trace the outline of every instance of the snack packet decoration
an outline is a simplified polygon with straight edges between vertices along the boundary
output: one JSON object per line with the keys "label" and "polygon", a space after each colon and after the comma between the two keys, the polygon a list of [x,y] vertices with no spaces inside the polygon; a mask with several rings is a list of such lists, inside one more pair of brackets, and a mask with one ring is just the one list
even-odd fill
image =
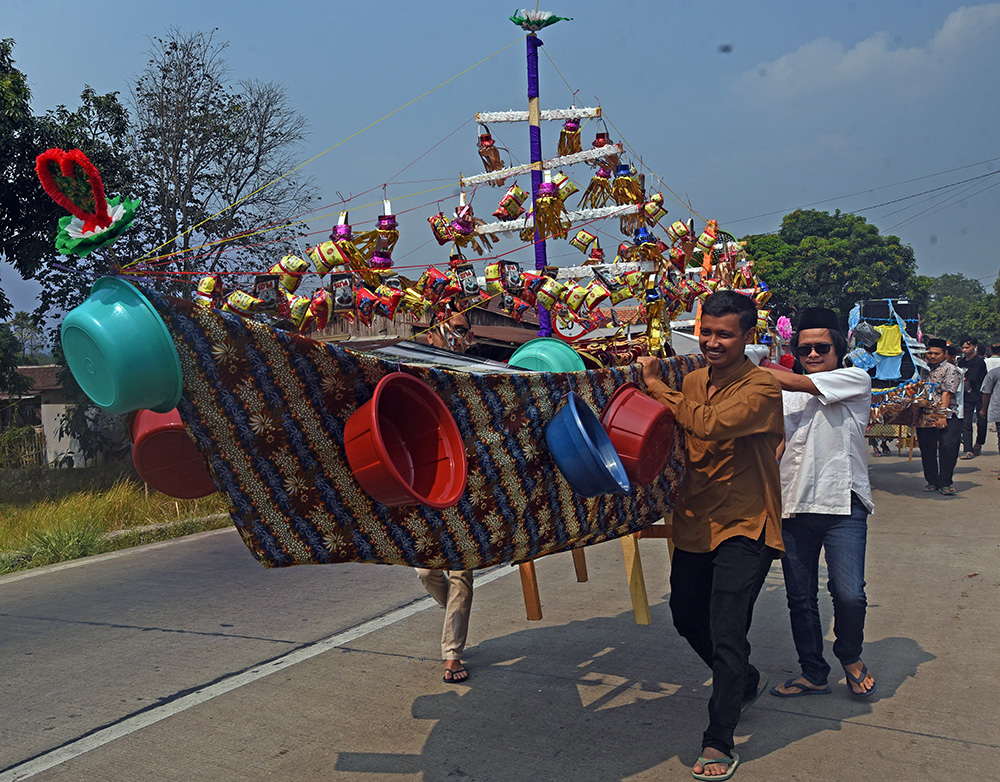
{"label": "snack packet decoration", "polygon": [[433,266],[429,266],[417,281],[416,288],[417,292],[431,302],[437,302],[443,295],[450,282],[448,275]]}
{"label": "snack packet decoration", "polygon": [[220,275],[209,275],[201,279],[197,288],[195,295],[195,302],[200,305],[216,308],[221,308],[223,301],[223,290],[222,279]]}
{"label": "snack packet decoration", "polygon": [[668,214],[668,210],[663,207],[664,198],[661,192],[656,192],[643,207],[645,218],[648,225],[654,226],[664,217]]}
{"label": "snack packet decoration", "polygon": [[293,254],[288,254],[268,269],[269,273],[278,276],[279,283],[287,292],[295,293],[309,267],[309,262]]}
{"label": "snack packet decoration", "polygon": [[440,246],[444,245],[453,240],[453,234],[451,221],[446,218],[442,212],[440,212],[428,218],[434,237]]}
{"label": "snack packet decoration", "polygon": [[320,330],[325,328],[333,314],[333,297],[329,291],[324,288],[320,288],[315,292],[310,303],[309,309],[309,313],[315,325],[315,328]]}
{"label": "snack packet decoration", "polygon": [[311,303],[311,299],[306,296],[301,296],[289,293],[285,293],[288,306],[288,319],[292,324],[293,328],[299,331],[306,331],[308,327],[308,323],[310,319],[309,311]]}
{"label": "snack packet decoration", "polygon": [[552,177],[552,182],[557,186],[560,198],[564,201],[570,196],[579,191],[579,188],[567,175],[560,171],[558,174]]}
{"label": "snack packet decoration", "polygon": [[222,311],[234,313],[238,315],[246,317],[256,313],[262,304],[262,300],[242,290],[235,290],[228,295],[222,307]]}
{"label": "snack packet decoration", "polygon": [[501,198],[497,210],[492,213],[499,220],[506,221],[515,219],[524,213],[523,205],[528,196],[527,192],[514,183],[507,191],[505,195]]}
{"label": "snack packet decoration", "polygon": [[584,253],[587,252],[591,244],[595,242],[597,238],[597,235],[585,229],[580,229],[575,236],[569,243],[572,246]]}
{"label": "snack packet decoration", "polygon": [[359,286],[355,291],[355,298],[356,312],[359,320],[366,326],[370,326],[375,309],[379,302],[379,297],[375,294],[363,286]]}

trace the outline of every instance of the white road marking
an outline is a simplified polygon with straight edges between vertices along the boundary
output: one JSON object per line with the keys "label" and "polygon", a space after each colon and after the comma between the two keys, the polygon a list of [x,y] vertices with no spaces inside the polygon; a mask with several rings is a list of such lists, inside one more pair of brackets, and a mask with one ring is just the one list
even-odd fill
{"label": "white road marking", "polygon": [[[152,708],[0,773],[0,782],[13,782],[29,778],[123,737],[246,685],[250,684],[405,619],[437,604],[428,596],[349,629],[320,640],[256,667],[225,679],[158,707]],[[475,586],[479,587],[517,571],[516,567],[498,566],[475,577]]]}

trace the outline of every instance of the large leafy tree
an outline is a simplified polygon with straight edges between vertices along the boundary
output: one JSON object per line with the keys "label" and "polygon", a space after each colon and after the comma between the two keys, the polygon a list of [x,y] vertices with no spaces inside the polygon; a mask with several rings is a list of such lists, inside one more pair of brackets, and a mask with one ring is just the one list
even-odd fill
{"label": "large leafy tree", "polygon": [[[122,258],[138,252],[141,240],[137,234],[127,235],[112,248],[95,252],[85,259],[59,257],[53,248],[58,219],[66,213],[41,188],[35,170],[35,158],[48,148],[81,149],[98,166],[108,194],[124,194],[133,192],[135,175],[127,154],[125,141],[129,130],[128,114],[113,92],[102,96],[86,86],[81,94],[81,105],[73,110],[60,106],[38,117],[32,113],[26,76],[14,66],[12,39],[0,40],[0,231],[0,252],[25,279],[40,279],[44,287],[38,315],[71,308],[83,297],[93,276],[106,273],[116,256]],[[0,290],[0,318],[9,315],[9,303]],[[54,268],[49,265],[57,260],[71,271]]]}
{"label": "large leafy tree", "polygon": [[915,272],[916,263],[912,249],[901,244],[897,236],[882,236],[875,226],[855,215],[807,210],[799,210],[785,216],[778,234],[746,236],[748,254],[755,263],[755,271],[773,292],[771,307],[782,314],[789,314],[804,307],[823,306],[837,310],[846,324],[846,315],[854,304],[864,299],[891,298],[911,298],[923,303],[926,294]]}
{"label": "large leafy tree", "polygon": [[924,330],[930,334],[956,342],[966,336],[974,336],[982,342],[992,342],[1000,333],[1000,296],[1000,275],[994,285],[994,293],[988,293],[981,283],[962,274],[951,273],[928,279],[927,284],[930,300],[923,319]]}
{"label": "large leafy tree", "polygon": [[134,154],[143,170],[145,220],[152,230],[150,252],[160,256],[176,253],[165,266],[172,269],[216,271],[221,269],[254,268],[262,260],[291,249],[267,243],[294,235],[289,228],[273,228],[235,242],[217,243],[221,240],[267,227],[282,226],[305,209],[314,192],[311,183],[293,175],[283,176],[295,167],[297,149],[305,134],[306,119],[292,108],[283,85],[250,80],[231,84],[224,55],[228,44],[216,40],[213,33],[186,33],[173,28],[162,38],[155,38],[146,67],[129,85],[136,126],[132,141]]}

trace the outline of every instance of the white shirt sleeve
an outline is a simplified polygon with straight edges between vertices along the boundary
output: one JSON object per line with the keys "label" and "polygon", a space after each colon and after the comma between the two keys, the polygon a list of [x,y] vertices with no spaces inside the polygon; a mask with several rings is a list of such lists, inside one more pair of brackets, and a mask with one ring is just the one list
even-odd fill
{"label": "white shirt sleeve", "polygon": [[851,367],[816,373],[807,375],[819,392],[817,398],[826,405],[871,395],[871,379],[867,372],[859,368]]}

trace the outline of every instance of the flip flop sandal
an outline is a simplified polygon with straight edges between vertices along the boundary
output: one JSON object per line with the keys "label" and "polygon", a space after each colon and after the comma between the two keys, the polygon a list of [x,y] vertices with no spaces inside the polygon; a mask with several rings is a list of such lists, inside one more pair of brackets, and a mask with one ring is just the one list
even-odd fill
{"label": "flip flop sandal", "polygon": [[933,486],[929,484],[924,486],[922,490],[924,492],[934,492],[938,491],[938,487]]}
{"label": "flip flop sandal", "polygon": [[719,782],[730,779],[733,775],[740,761],[738,754],[734,752],[732,758],[707,759],[703,757],[698,757],[698,762],[702,764],[704,768],[710,765],[722,765],[726,766],[727,770],[723,775],[707,775],[703,773],[696,773],[692,771],[692,775],[694,779],[706,781],[710,782],[714,780]]}
{"label": "flip flop sandal", "polygon": [[976,458],[976,454],[969,452],[967,452],[960,456],[959,459],[964,460],[970,460]]}
{"label": "flip flop sandal", "polygon": [[955,495],[956,491],[953,486],[948,486],[940,487],[939,491],[942,495],[949,496]]}
{"label": "flip flop sandal", "polygon": [[[466,683],[470,677],[468,671],[468,669],[463,666],[454,670],[446,669],[443,679],[444,682],[450,684]],[[455,677],[456,674],[466,673],[466,675],[460,679]]]}
{"label": "flip flop sandal", "polygon": [[846,685],[849,691],[854,697],[861,698],[866,698],[871,696],[876,691],[877,687],[874,678],[870,689],[866,692],[857,692],[851,685],[852,682],[858,686],[862,686],[864,679],[869,673],[866,665],[862,664],[862,668],[858,677],[856,677],[849,672],[845,666],[844,671],[847,677],[848,681]]}
{"label": "flip flop sandal", "polygon": [[832,693],[832,689],[827,685],[821,689],[811,688],[800,682],[796,682],[794,677],[784,682],[781,686],[787,689],[794,688],[798,688],[800,692],[782,692],[778,690],[777,686],[770,689],[770,693],[775,696],[781,698],[792,698],[813,695],[823,695]]}

